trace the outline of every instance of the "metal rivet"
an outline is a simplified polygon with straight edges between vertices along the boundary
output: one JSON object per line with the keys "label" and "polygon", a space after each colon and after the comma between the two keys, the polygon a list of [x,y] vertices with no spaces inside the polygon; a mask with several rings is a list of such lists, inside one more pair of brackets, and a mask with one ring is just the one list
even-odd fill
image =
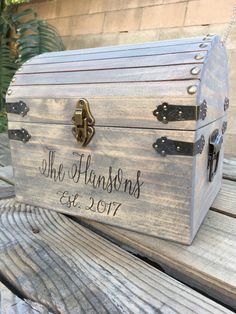
{"label": "metal rivet", "polygon": [[156,148],[158,148],[158,145],[156,144],[153,146]]}
{"label": "metal rivet", "polygon": [[191,74],[196,75],[200,73],[200,68],[198,67],[193,67],[190,71]]}
{"label": "metal rivet", "polygon": [[198,46],[201,48],[205,48],[209,45],[203,43]]}
{"label": "metal rivet", "polygon": [[155,111],[154,114],[157,115],[160,113],[157,111]]}
{"label": "metal rivet", "polygon": [[166,119],[166,117],[164,115],[163,118],[164,122]]}
{"label": "metal rivet", "polygon": [[197,54],[197,56],[196,54],[194,58],[197,60],[201,60],[205,57],[201,54]]}
{"label": "metal rivet", "polygon": [[179,146],[177,146],[176,150],[179,151],[181,150]]}
{"label": "metal rivet", "polygon": [[178,113],[179,117],[180,116],[182,115],[182,111],[180,110]]}
{"label": "metal rivet", "polygon": [[167,105],[163,105],[163,108],[166,112],[167,108]]}
{"label": "metal rivet", "polygon": [[166,140],[162,139],[162,143],[166,142],[164,141]]}
{"label": "metal rivet", "polygon": [[12,93],[12,90],[10,88],[7,93],[9,95],[13,94]]}
{"label": "metal rivet", "polygon": [[162,152],[161,150],[161,155],[165,156],[166,152],[163,150]]}
{"label": "metal rivet", "polygon": [[196,93],[197,91],[197,86],[196,85],[192,85],[187,88],[188,93],[192,95]]}

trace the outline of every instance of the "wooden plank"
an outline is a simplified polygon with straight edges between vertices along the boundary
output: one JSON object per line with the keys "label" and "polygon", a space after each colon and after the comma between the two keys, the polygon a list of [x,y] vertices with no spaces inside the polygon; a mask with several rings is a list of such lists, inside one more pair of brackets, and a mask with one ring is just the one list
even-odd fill
{"label": "wooden plank", "polygon": [[[40,201],[42,206],[55,209],[76,216],[85,217],[140,232],[169,239],[189,245],[220,188],[222,172],[222,156],[219,161],[218,172],[213,182],[209,183],[207,166],[208,158],[208,144],[205,145],[202,153],[195,156],[175,155],[168,155],[164,158],[153,149],[153,144],[159,138],[166,137],[173,140],[194,143],[203,136],[207,140],[213,130],[222,128],[222,118],[203,128],[199,129],[198,133],[187,131],[156,130],[106,127],[96,127],[95,135],[87,147],[80,147],[71,132],[71,126],[65,125],[52,125],[17,122],[9,122],[9,128],[26,128],[31,136],[30,140],[27,144],[17,141],[11,141],[12,155],[16,178],[16,196],[19,201],[37,205]],[[199,174],[195,180],[194,171]],[[68,202],[75,197],[75,202]],[[48,130],[45,138],[45,129]],[[198,210],[198,215],[193,214]]]}
{"label": "wooden plank", "polygon": [[236,218],[236,182],[234,181],[223,179],[223,184],[221,190],[219,194],[215,200],[212,206],[212,210],[219,212],[232,217]]}
{"label": "wooden plank", "polygon": [[[108,126],[146,128],[180,129],[185,130],[196,130],[196,120],[182,121],[178,121],[165,124],[157,120],[153,113],[156,108],[164,102],[167,102],[171,104],[192,106],[196,106],[196,100],[193,96],[191,99],[188,97],[179,99],[175,97],[168,96],[164,97],[139,97],[135,98],[115,97],[92,97],[86,98],[89,102],[90,109],[95,119],[95,125],[102,126]],[[72,124],[71,120],[74,113],[79,98],[67,98],[53,99],[37,98],[32,99],[24,98],[20,98],[30,109],[26,116],[22,119],[21,115],[12,114],[8,114],[9,121],[19,121],[39,123],[45,123]],[[12,102],[19,101],[16,99],[11,99]]]}
{"label": "wooden plank", "polygon": [[[51,125],[16,122],[9,122],[9,129],[17,129],[26,128],[31,136],[30,141],[25,144],[19,141],[11,141],[11,148],[16,180],[16,194],[19,201],[36,205],[40,202],[41,206],[58,210],[68,214],[78,215],[143,232],[155,235],[160,235],[176,241],[187,243],[191,242],[190,233],[190,218],[192,190],[192,170],[194,157],[169,155],[164,158],[155,151],[152,146],[156,139],[165,136],[172,139],[191,142],[195,142],[195,132],[185,131],[158,130],[96,127],[95,136],[87,147],[79,147],[71,131],[71,126],[65,125]],[[67,197],[71,198],[76,195],[76,200],[73,204],[66,201]],[[57,176],[61,170],[60,178]]]}
{"label": "wooden plank", "polygon": [[7,133],[0,133],[0,167],[10,165],[12,164],[11,159],[10,149],[9,144],[8,137]]}
{"label": "wooden plank", "polygon": [[182,97],[191,99],[194,97],[186,92],[189,85],[195,85],[198,87],[199,84],[197,80],[189,80],[187,81],[173,81],[151,82],[147,83],[143,82],[130,83],[100,84],[85,84],[53,85],[49,87],[48,85],[39,85],[37,86],[33,85],[29,88],[22,86],[10,86],[8,91],[10,95],[7,96],[7,102],[11,102],[11,99],[26,98],[65,98],[69,97],[77,99],[79,98],[98,97],[125,97],[122,99],[127,99],[127,97],[171,97],[169,96]]}
{"label": "wooden plank", "polygon": [[5,167],[0,167],[0,199],[7,198],[15,196],[14,182],[13,175],[13,171],[12,166],[7,166]]}
{"label": "wooden plank", "polygon": [[[200,48],[198,44],[185,44],[187,45],[161,47],[133,49],[134,50],[125,50],[113,51],[109,52],[105,51],[93,53],[85,53],[73,54],[73,50],[71,54],[59,54],[52,58],[50,54],[41,55],[34,57],[28,61],[23,65],[23,69],[32,65],[38,65],[58,63],[73,62],[93,60],[97,60],[116,59],[131,57],[133,58],[141,56],[150,56],[181,53],[192,52],[196,55],[199,53],[204,57],[207,52],[210,48],[210,45],[205,48]],[[198,61],[194,59],[196,62]]]}
{"label": "wooden plank", "polygon": [[190,52],[188,53],[182,53],[174,54],[141,56],[125,58],[126,57],[112,59],[92,60],[87,61],[67,62],[63,62],[58,65],[58,63],[45,64],[44,66],[38,64],[32,65],[23,66],[21,71],[17,74],[41,73],[50,72],[57,72],[89,70],[113,69],[120,68],[144,67],[153,66],[181,65],[182,64],[192,64],[192,66],[197,65],[203,63],[206,56],[206,51],[202,54],[204,58],[200,60],[196,60],[194,57],[196,56],[196,52]]}
{"label": "wooden plank", "polygon": [[[40,58],[44,58],[49,56],[54,58],[58,56],[59,55],[71,55],[95,53],[104,51],[108,52],[117,51],[138,49],[142,48],[163,47],[175,46],[180,45],[180,47],[185,44],[191,45],[192,44],[198,44],[198,45],[204,42],[209,46],[213,44],[214,43],[220,41],[219,36],[211,36],[207,38],[204,36],[200,36],[202,37],[183,38],[179,39],[174,39],[159,41],[149,42],[134,44],[119,45],[103,47],[91,48],[85,48],[85,49],[55,52],[41,54],[41,55],[37,56],[38,60]],[[205,48],[207,47],[202,47]]]}
{"label": "wooden plank", "polygon": [[224,167],[223,178],[231,180],[236,181],[236,158],[234,157],[226,156],[224,160]]}
{"label": "wooden plank", "polygon": [[[135,68],[111,69],[82,71],[62,72],[27,74],[16,74],[16,80],[11,83],[11,87],[22,85],[52,85],[83,84],[105,83],[136,82],[164,81],[187,80],[195,80],[199,79],[200,74],[196,75],[191,74],[192,65],[173,65],[175,66],[145,67]],[[202,70],[202,64],[197,66]]]}
{"label": "wooden plank", "polygon": [[[197,103],[201,103],[204,99],[206,101],[207,109],[206,118],[205,120],[199,119],[197,125],[198,128],[201,128],[206,122],[207,119],[207,123],[221,117],[225,114],[224,104],[226,97],[229,97],[228,79],[228,75],[227,56],[225,47],[221,43],[214,45],[214,46],[209,53],[207,59],[201,72],[201,84],[199,88]],[[227,117],[224,118],[227,120]]]}
{"label": "wooden plank", "polygon": [[131,255],[64,216],[52,211],[47,211],[37,207],[29,206],[8,201],[1,204],[0,226],[1,230],[0,273],[4,275],[10,284],[19,290],[24,292],[28,299],[39,303],[51,309],[53,313],[149,313],[233,313],[205,297]]}
{"label": "wooden plank", "polygon": [[236,220],[230,217],[211,211],[210,211],[191,246],[186,246],[129,231],[126,230],[87,220],[83,220],[87,226],[107,237],[127,250],[148,258],[162,267],[166,273],[220,301],[236,310],[236,263],[234,262],[236,258]]}
{"label": "wooden plank", "polygon": [[13,293],[5,286],[0,282],[0,313],[3,314],[51,314],[44,306],[34,302],[32,302],[28,300],[23,300],[21,299]]}

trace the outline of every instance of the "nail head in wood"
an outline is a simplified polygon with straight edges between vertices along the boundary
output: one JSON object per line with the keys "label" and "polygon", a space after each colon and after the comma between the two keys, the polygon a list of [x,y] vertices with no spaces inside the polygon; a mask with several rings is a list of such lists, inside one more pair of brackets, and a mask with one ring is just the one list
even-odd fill
{"label": "nail head in wood", "polygon": [[197,91],[197,86],[196,85],[192,85],[188,87],[187,90],[190,95],[192,95],[196,93]]}

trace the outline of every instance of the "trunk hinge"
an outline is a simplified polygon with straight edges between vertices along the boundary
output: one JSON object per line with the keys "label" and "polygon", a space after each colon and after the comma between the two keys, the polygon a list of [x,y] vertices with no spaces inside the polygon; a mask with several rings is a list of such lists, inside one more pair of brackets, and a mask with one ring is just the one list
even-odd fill
{"label": "trunk hinge", "polygon": [[202,135],[199,140],[194,143],[189,142],[177,141],[169,139],[166,137],[162,137],[157,139],[155,143],[154,142],[153,147],[161,156],[172,155],[196,156],[194,155],[198,154],[201,154],[203,150],[205,144],[205,140],[203,135]]}

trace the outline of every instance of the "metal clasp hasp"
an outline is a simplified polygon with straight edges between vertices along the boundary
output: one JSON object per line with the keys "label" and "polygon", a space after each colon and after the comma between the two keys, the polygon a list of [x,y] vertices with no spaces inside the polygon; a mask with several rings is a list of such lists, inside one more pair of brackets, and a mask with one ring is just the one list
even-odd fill
{"label": "metal clasp hasp", "polygon": [[88,101],[87,100],[82,98],[78,102],[76,106],[76,108],[72,118],[72,121],[74,125],[72,128],[72,132],[76,139],[78,143],[79,143],[83,146],[86,146],[91,140],[95,132],[94,126],[95,120],[90,110]]}

